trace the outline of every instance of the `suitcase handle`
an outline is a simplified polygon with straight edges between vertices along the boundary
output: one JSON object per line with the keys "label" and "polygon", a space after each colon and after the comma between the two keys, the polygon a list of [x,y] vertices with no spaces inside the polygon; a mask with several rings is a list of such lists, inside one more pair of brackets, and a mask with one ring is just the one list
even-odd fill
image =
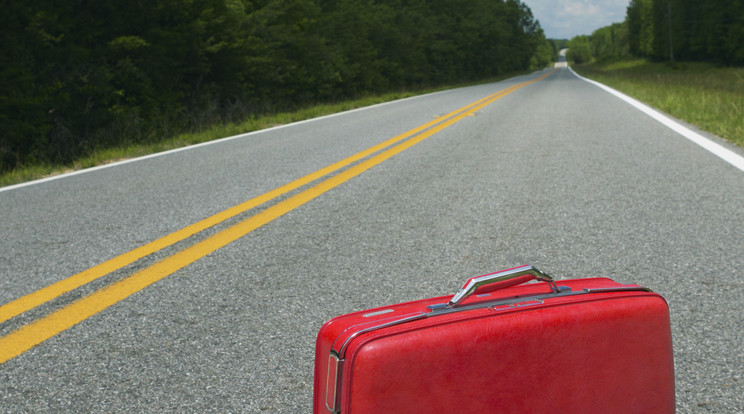
{"label": "suitcase handle", "polygon": [[470,296],[476,293],[481,294],[506,288],[533,280],[537,280],[547,282],[554,293],[561,293],[553,278],[547,274],[530,265],[524,265],[518,267],[480,276],[470,278],[465,284],[452,298],[447,305],[451,308],[456,306]]}

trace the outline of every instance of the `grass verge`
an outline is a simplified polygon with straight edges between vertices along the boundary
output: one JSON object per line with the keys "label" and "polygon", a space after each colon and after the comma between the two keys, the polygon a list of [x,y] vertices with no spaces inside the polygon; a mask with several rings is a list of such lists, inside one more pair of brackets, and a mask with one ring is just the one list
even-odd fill
{"label": "grass verge", "polygon": [[155,143],[141,144],[110,148],[97,151],[86,157],[80,159],[69,165],[55,165],[43,164],[26,166],[0,175],[0,187],[19,183],[114,162],[210,141],[230,136],[237,135],[303,120],[394,100],[425,93],[431,91],[421,91],[416,93],[410,92],[391,93],[377,96],[372,96],[356,100],[333,104],[323,104],[305,108],[294,112],[280,113],[249,118],[239,123],[233,123],[213,126],[205,130],[174,136]]}
{"label": "grass verge", "polygon": [[309,107],[293,112],[280,113],[249,118],[242,122],[214,126],[205,130],[174,136],[155,143],[134,145],[103,149],[95,152],[88,156],[80,159],[69,165],[53,165],[43,164],[26,166],[0,175],[0,187],[7,186],[24,182],[119,161],[192,145],[299,121],[404,98],[449,89],[477,84],[496,82],[505,79],[525,74],[530,72],[518,72],[480,82],[410,91],[397,92],[371,96],[355,100],[332,104],[322,104]]}
{"label": "grass verge", "polygon": [[676,117],[738,145],[744,147],[744,68],[721,68],[709,63],[655,63],[639,59],[605,63],[597,63],[573,66],[574,70],[583,76],[598,81]]}

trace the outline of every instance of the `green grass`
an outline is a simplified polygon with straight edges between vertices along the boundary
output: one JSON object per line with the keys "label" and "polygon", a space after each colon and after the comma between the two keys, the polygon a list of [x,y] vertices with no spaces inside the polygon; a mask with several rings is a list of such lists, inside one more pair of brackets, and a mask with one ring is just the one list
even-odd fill
{"label": "green grass", "polygon": [[583,76],[603,83],[665,112],[738,145],[744,147],[744,68],[721,68],[709,63],[653,63],[645,60],[637,59],[606,63],[597,63],[573,66],[574,70]]}
{"label": "green grass", "polygon": [[0,175],[0,186],[5,186],[109,163],[205,142],[221,138],[250,132],[348,110],[403,98],[433,91],[427,91],[391,93],[377,96],[372,96],[356,100],[333,104],[325,104],[309,107],[293,112],[289,112],[250,118],[239,123],[220,125],[201,131],[174,136],[156,143],[125,146],[100,150],[69,165],[31,165]]}
{"label": "green grass", "polygon": [[99,150],[68,165],[29,165],[0,175],[0,187],[42,178],[160,152],[277,126],[376,104],[437,91],[478,84],[494,82],[529,73],[529,71],[508,74],[479,82],[445,86],[412,91],[404,91],[370,96],[354,100],[331,104],[323,104],[312,106],[296,111],[253,117],[242,122],[214,126],[205,130],[174,136],[153,144],[140,144]]}

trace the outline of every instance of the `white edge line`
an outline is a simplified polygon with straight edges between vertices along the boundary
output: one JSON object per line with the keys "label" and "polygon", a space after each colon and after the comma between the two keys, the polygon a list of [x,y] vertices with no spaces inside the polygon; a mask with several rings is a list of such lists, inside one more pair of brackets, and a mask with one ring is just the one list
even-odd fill
{"label": "white edge line", "polygon": [[582,77],[569,67],[570,71],[579,78],[595,85],[625,101],[654,119],[686,138],[742,171],[744,171],[744,157],[697,133],[675,121],[643,103],[601,83]]}
{"label": "white edge line", "polygon": [[288,127],[321,120],[381,106],[448,92],[445,90],[422,95],[418,95],[349,110],[286,124],[227,137],[165,151],[111,163],[51,176],[35,180],[4,187],[0,187],[0,192],[8,191],[69,177],[135,162],[167,155],[210,145],[217,144],[236,139],[245,138],[254,135]]}

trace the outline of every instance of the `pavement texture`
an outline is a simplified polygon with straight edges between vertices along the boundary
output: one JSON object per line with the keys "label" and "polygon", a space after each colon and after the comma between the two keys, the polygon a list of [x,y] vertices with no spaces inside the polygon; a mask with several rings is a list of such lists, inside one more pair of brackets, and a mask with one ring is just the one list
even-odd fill
{"label": "pavement texture", "polygon": [[[744,318],[742,314],[744,251],[744,174],[611,95],[561,68],[544,80],[528,85],[196,262],[0,365],[0,412],[263,412],[304,413],[311,412],[315,337],[322,322],[342,313],[455,292],[468,277],[530,263],[560,279],[601,276],[646,286],[666,297],[671,311],[678,413],[744,413]],[[437,93],[250,135],[233,140],[0,193],[2,245],[0,249],[0,305],[16,299],[349,156],[491,94],[544,74],[540,72],[502,82]],[[268,207],[261,206],[1,324],[1,336]]]}

